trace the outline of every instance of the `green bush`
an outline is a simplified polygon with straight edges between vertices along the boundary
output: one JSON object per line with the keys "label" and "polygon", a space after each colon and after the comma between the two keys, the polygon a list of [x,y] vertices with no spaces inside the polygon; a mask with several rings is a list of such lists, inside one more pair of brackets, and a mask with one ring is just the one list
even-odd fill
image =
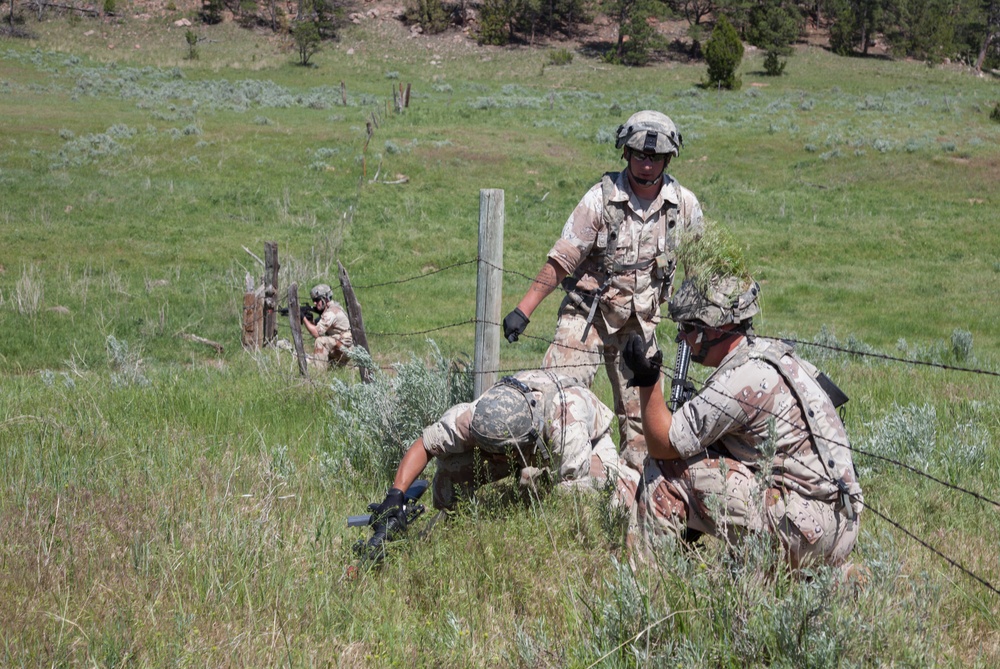
{"label": "green bush", "polygon": [[420,26],[425,34],[436,34],[444,31],[450,26],[450,17],[441,0],[408,0],[404,16],[405,21],[409,24],[415,24]]}
{"label": "green bush", "polygon": [[202,8],[200,12],[200,18],[205,24],[214,25],[222,22],[222,12],[224,8],[223,0],[202,0]]}
{"label": "green bush", "polygon": [[514,23],[517,13],[517,0],[484,0],[480,7],[480,30],[477,38],[480,45],[493,45],[502,46],[508,44],[514,36]]}
{"label": "green bush", "polygon": [[990,115],[991,120],[998,122],[1000,122],[1000,101],[994,107]]}
{"label": "green bush", "polygon": [[106,15],[114,14],[116,10],[116,0],[104,0],[103,5],[103,10]]}
{"label": "green bush", "polygon": [[187,60],[197,60],[199,57],[197,46],[199,40],[197,34],[190,29],[187,29],[185,33],[185,37],[188,48]]}
{"label": "green bush", "polygon": [[312,56],[320,50],[321,46],[321,40],[318,26],[313,21],[304,21],[295,25],[292,31],[293,36],[299,55],[299,64],[307,67]]}
{"label": "green bush", "polygon": [[573,53],[568,49],[564,47],[560,47],[560,48],[550,51],[548,55],[548,64],[556,66],[568,65],[573,59]]}
{"label": "green bush", "polygon": [[616,49],[607,53],[604,58],[608,62],[631,66],[643,66],[649,62],[658,43],[658,35],[648,20],[656,10],[656,5],[648,0],[619,0],[616,9],[619,19],[619,38]]}
{"label": "green bush", "polygon": [[764,60],[764,71],[767,76],[778,76],[782,75],[788,62],[781,60],[780,55],[777,50],[768,50]]}
{"label": "green bush", "polygon": [[705,46],[705,56],[708,66],[708,80],[704,83],[708,87],[720,87],[732,90],[741,88],[741,78],[736,75],[736,71],[741,63],[744,51],[742,43],[735,29],[725,16],[721,16],[717,22]]}

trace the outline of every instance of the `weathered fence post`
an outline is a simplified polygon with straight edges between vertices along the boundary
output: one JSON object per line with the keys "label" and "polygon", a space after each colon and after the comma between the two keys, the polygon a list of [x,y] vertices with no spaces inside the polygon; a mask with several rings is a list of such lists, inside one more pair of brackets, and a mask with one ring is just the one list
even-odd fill
{"label": "weathered fence post", "polygon": [[289,321],[295,350],[301,375],[307,376],[307,360],[304,348],[301,327],[301,315],[298,297],[298,289],[297,282],[293,282],[289,287],[288,292],[288,303]]}
{"label": "weathered fence post", "polygon": [[264,306],[264,332],[263,337],[265,346],[274,344],[277,335],[276,318],[278,283],[278,273],[280,265],[278,261],[278,246],[276,242],[265,242]]}
{"label": "weathered fence post", "polygon": [[247,272],[245,278],[245,289],[243,303],[242,332],[241,343],[244,349],[252,351],[259,349],[259,341],[257,337],[257,328],[255,320],[257,302],[253,277]]}
{"label": "weathered fence post", "polygon": [[[362,347],[371,354],[368,344],[362,316],[361,308],[351,285],[349,277],[343,265],[338,260],[338,274],[352,333],[353,345]],[[368,383],[372,380],[372,371],[363,367],[358,369],[363,382]]]}
{"label": "weathered fence post", "polygon": [[480,189],[480,203],[475,342],[474,359],[474,397],[478,397],[495,382],[499,368],[500,316],[502,289],[502,281],[504,210],[504,191],[500,189]]}

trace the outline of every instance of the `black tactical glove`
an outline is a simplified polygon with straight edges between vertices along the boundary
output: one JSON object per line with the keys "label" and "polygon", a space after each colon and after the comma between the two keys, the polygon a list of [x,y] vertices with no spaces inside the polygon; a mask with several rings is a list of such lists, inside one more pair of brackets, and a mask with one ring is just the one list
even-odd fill
{"label": "black tactical glove", "polygon": [[627,382],[627,387],[652,387],[659,379],[662,362],[662,353],[659,349],[651,356],[647,358],[645,353],[646,349],[646,343],[640,335],[634,333],[627,341],[621,356],[625,364],[633,373],[633,378]]}
{"label": "black tactical glove", "polygon": [[371,505],[372,517],[371,523],[373,526],[377,524],[385,524],[392,518],[396,518],[405,523],[403,511],[404,499],[404,492],[396,488],[391,488],[382,503],[377,505]]}
{"label": "black tactical glove", "polygon": [[519,337],[524,331],[530,322],[528,318],[519,308],[516,308],[503,319],[503,333],[508,342],[512,343],[517,341]]}
{"label": "black tactical glove", "polygon": [[364,559],[378,564],[385,558],[386,543],[397,539],[406,528],[406,520],[403,508],[404,502],[404,492],[393,487],[387,494],[382,503],[369,505],[371,516],[370,524],[374,535],[366,542],[355,547],[355,551]]}

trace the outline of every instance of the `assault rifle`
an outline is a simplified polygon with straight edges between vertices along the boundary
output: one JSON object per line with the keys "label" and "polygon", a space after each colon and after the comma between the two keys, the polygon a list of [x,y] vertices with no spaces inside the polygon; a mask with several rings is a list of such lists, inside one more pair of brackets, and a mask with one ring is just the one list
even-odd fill
{"label": "assault rifle", "polygon": [[691,357],[691,348],[685,340],[681,340],[678,344],[673,380],[672,378],[669,405],[671,413],[675,412],[694,395],[694,384],[687,379]]}
{"label": "assault rifle", "polygon": [[[321,312],[312,305],[304,303],[299,306],[301,317],[305,319],[314,325],[318,322],[321,316]],[[289,307],[280,307],[277,312],[283,316],[288,316],[290,311]]]}
{"label": "assault rifle", "polygon": [[369,504],[369,514],[349,516],[347,523],[349,527],[372,526],[373,536],[369,540],[359,539],[352,549],[362,560],[377,564],[385,558],[386,545],[402,537],[407,527],[425,512],[425,506],[416,502],[429,487],[428,481],[420,479],[413,482],[404,494],[404,502],[401,516],[392,515],[387,518],[381,518],[374,515],[380,504],[376,503]]}

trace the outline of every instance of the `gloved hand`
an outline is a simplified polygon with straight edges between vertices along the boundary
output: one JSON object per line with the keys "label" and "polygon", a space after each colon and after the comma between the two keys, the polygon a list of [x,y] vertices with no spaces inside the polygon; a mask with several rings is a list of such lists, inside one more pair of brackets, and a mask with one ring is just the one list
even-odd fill
{"label": "gloved hand", "polygon": [[395,518],[405,523],[403,511],[404,499],[404,492],[396,488],[391,488],[381,504],[371,506],[372,516],[371,524],[374,526],[378,524],[386,524],[390,518]]}
{"label": "gloved hand", "polygon": [[662,353],[659,349],[651,356],[647,358],[645,353],[646,349],[646,343],[640,335],[634,333],[627,341],[621,356],[625,364],[633,373],[633,378],[627,382],[627,387],[652,387],[659,378],[662,361]]}
{"label": "gloved hand", "polygon": [[512,343],[517,341],[519,337],[524,331],[530,322],[528,318],[519,308],[516,308],[503,319],[503,333],[508,342]]}

